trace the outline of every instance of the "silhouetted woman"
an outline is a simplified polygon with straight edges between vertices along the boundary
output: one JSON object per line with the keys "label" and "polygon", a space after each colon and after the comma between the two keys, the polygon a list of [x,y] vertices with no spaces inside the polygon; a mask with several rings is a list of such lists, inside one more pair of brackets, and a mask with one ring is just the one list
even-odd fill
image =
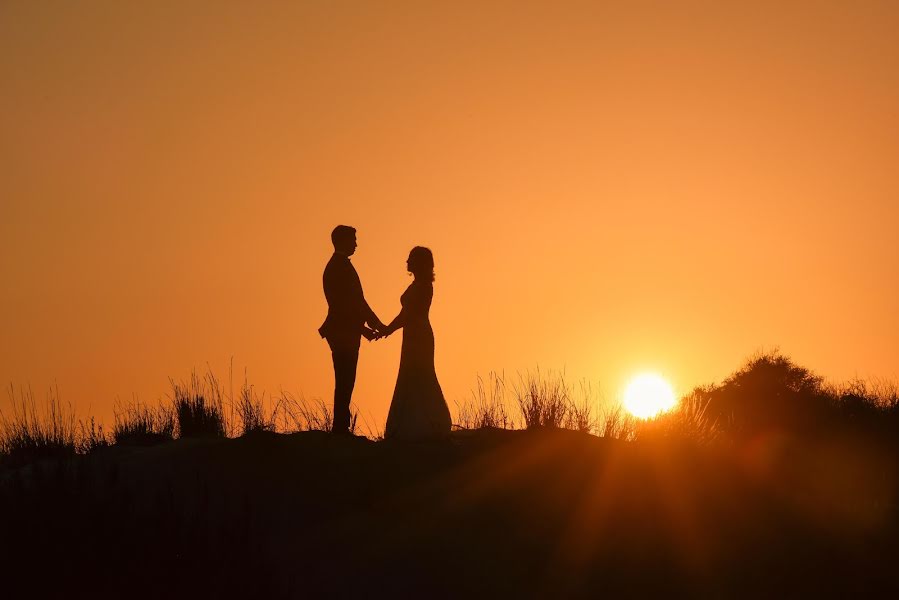
{"label": "silhouetted woman", "polygon": [[407,270],[414,275],[414,281],[401,296],[402,309],[399,314],[384,330],[383,335],[387,336],[400,328],[404,329],[399,372],[387,420],[385,438],[421,439],[447,436],[451,430],[451,420],[449,411],[436,375],[434,360],[435,341],[429,318],[429,311],[433,295],[434,261],[430,250],[423,247],[416,247],[411,250],[407,262]]}

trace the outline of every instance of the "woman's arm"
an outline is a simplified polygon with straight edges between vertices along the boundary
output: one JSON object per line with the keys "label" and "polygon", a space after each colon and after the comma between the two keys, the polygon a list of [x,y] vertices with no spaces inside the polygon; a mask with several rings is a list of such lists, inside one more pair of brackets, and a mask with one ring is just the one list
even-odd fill
{"label": "woman's arm", "polygon": [[382,336],[386,337],[390,335],[398,329],[403,327],[405,322],[406,315],[405,314],[405,308],[403,308],[397,316],[386,327],[382,332]]}

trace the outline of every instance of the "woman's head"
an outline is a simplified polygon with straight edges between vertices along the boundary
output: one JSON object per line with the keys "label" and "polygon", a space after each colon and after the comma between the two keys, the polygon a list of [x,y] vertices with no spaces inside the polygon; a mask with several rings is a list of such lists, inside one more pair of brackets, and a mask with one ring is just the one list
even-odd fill
{"label": "woman's head", "polygon": [[414,275],[418,279],[429,281],[434,281],[434,261],[432,253],[429,248],[416,246],[410,252],[407,262],[408,271]]}

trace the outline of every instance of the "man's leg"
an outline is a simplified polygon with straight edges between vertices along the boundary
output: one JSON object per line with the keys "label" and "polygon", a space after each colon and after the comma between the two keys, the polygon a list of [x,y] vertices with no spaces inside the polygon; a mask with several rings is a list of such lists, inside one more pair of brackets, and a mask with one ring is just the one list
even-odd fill
{"label": "man's leg", "polygon": [[335,385],[332,432],[341,433],[348,432],[350,425],[350,404],[355,382],[359,351],[358,343],[354,344],[342,343],[333,343],[329,340],[331,348],[335,374]]}

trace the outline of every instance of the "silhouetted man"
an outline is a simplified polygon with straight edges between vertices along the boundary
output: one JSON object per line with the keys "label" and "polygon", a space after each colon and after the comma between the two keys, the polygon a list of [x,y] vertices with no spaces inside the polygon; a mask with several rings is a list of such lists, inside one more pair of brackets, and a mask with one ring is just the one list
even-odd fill
{"label": "silhouetted man", "polygon": [[355,382],[361,336],[371,341],[385,327],[366,302],[359,277],[349,258],[354,253],[357,246],[355,228],[339,224],[332,232],[331,237],[335,250],[324,271],[323,278],[324,291],[329,307],[327,318],[319,330],[320,335],[327,340],[332,352],[335,376],[333,433],[348,433],[350,425],[350,404]]}

